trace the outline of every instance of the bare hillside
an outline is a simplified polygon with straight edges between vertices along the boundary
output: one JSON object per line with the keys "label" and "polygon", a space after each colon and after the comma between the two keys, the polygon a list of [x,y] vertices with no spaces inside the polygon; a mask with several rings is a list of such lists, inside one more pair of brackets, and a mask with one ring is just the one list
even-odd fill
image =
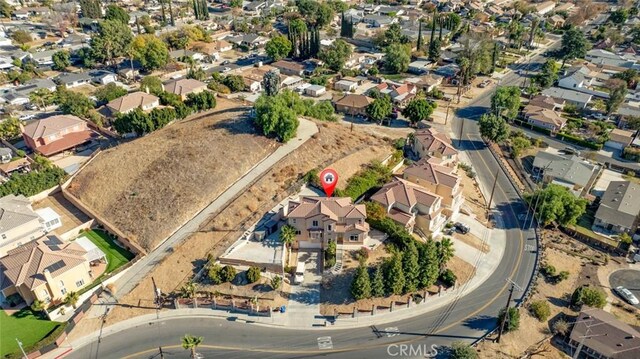
{"label": "bare hillside", "polygon": [[198,115],[102,153],[76,176],[68,189],[82,201],[134,239],[147,250],[152,249],[177,228],[214,199],[254,165],[277,148],[277,143],[255,133],[250,120],[246,116],[248,108],[224,99],[218,99],[218,107],[211,112]]}

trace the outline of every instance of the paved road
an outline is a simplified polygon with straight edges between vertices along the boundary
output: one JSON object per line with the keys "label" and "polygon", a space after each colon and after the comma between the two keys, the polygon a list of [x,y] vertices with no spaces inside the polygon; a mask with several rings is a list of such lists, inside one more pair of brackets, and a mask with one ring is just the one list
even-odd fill
{"label": "paved road", "polygon": [[[339,358],[368,357],[373,358],[397,353],[400,344],[412,344],[416,350],[430,351],[431,345],[445,346],[456,340],[474,341],[495,326],[495,318],[500,309],[506,304],[508,293],[507,279],[511,279],[521,287],[526,287],[532,275],[537,253],[536,243],[533,231],[529,229],[522,231],[516,215],[526,210],[516,191],[480,138],[476,121],[466,119],[464,126],[464,135],[459,147],[466,150],[479,179],[486,184],[491,184],[497,171],[499,175],[494,197],[495,209],[500,212],[507,236],[507,242],[503,259],[496,270],[483,285],[439,310],[398,322],[381,325],[378,331],[368,327],[322,331],[312,328],[308,330],[292,330],[259,326],[219,319],[187,318],[168,320],[132,328],[103,338],[100,343],[94,342],[90,345],[79,348],[70,354],[68,358],[120,358],[124,357],[147,358],[156,354],[158,345],[167,346],[179,344],[179,339],[185,332],[203,336],[205,345],[200,350],[207,358],[212,357],[250,358],[254,357],[285,358],[323,356]],[[478,98],[460,113],[464,116],[473,117],[485,111],[489,105],[491,92]],[[502,85],[516,84],[523,79],[513,74],[504,77]],[[187,353],[180,348],[165,348],[173,353],[172,357],[187,357]],[[452,126],[457,133],[463,119],[456,118]],[[520,302],[523,292],[515,291],[513,302]]]}
{"label": "paved road", "polygon": [[[637,298],[640,298],[640,271],[633,269],[625,269],[623,270],[619,270],[611,274],[609,278],[611,288],[614,288],[618,286],[622,286],[626,288],[632,292]],[[614,295],[618,298],[622,300],[623,299],[614,292]],[[640,305],[635,306],[640,308]]]}

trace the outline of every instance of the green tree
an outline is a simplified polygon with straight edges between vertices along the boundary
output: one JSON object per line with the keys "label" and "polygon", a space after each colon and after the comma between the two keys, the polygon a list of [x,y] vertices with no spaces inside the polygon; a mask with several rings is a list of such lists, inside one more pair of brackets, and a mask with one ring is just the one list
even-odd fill
{"label": "green tree", "polygon": [[433,62],[438,62],[441,56],[441,50],[442,42],[441,40],[436,38],[431,42],[429,47],[428,50],[428,58]]}
{"label": "green tree", "polygon": [[299,123],[296,111],[290,107],[286,100],[287,92],[283,92],[275,96],[260,96],[254,105],[255,113],[255,123],[265,136],[272,136],[278,138],[281,142],[286,142],[295,137]]}
{"label": "green tree", "polygon": [[226,86],[230,89],[231,92],[238,92],[243,91],[245,90],[245,86],[244,79],[241,75],[228,75],[223,79],[222,84]]}
{"label": "green tree", "polygon": [[273,290],[277,290],[281,287],[282,281],[282,277],[277,275],[270,280],[270,284]]}
{"label": "green tree", "polygon": [[590,48],[590,44],[586,38],[582,30],[576,27],[572,27],[565,31],[562,38],[560,53],[562,60],[562,67],[564,67],[565,62],[578,58],[584,58],[587,52]]}
{"label": "green tree", "polygon": [[209,91],[203,91],[199,93],[192,93],[188,95],[184,103],[189,107],[196,111],[205,111],[216,107],[216,101],[215,94]]}
{"label": "green tree", "polygon": [[296,6],[301,16],[310,24],[321,28],[329,24],[333,18],[334,14],[334,11],[332,7],[325,3],[320,3],[314,0],[296,0]]}
{"label": "green tree", "polygon": [[79,295],[76,291],[72,291],[67,293],[64,299],[64,303],[68,305],[71,305],[75,310],[76,306],[76,305],[79,299]]}
{"label": "green tree", "polygon": [[61,51],[55,52],[52,56],[53,64],[52,68],[57,71],[64,71],[71,64],[70,59],[70,55],[68,51],[62,50]]}
{"label": "green tree", "polygon": [[635,85],[640,77],[640,75],[636,69],[627,69],[624,71],[616,73],[611,76],[613,78],[624,80],[627,84],[628,87],[631,88]]}
{"label": "green tree", "polygon": [[509,119],[513,119],[517,117],[520,105],[520,89],[516,86],[504,86],[498,88],[491,98],[491,111],[495,114],[506,117]]}
{"label": "green tree", "polygon": [[511,142],[512,156],[515,158],[519,157],[523,150],[527,149],[527,148],[531,147],[531,142],[528,138],[519,136],[512,139]]}
{"label": "green tree", "polygon": [[540,85],[541,88],[545,89],[551,87],[558,79],[558,73],[560,69],[560,65],[553,59],[548,59],[542,67],[540,72],[535,78],[536,83]]}
{"label": "green tree", "polygon": [[610,115],[615,112],[624,101],[627,94],[627,84],[624,80],[618,79],[609,79],[606,84],[606,85],[609,90],[609,98],[605,102],[607,115]]}
{"label": "green tree", "polygon": [[269,70],[263,77],[262,85],[264,92],[267,96],[274,96],[278,94],[280,87],[280,80],[279,73],[275,70]]}
{"label": "green tree", "polygon": [[83,18],[84,17],[94,19],[98,19],[102,17],[101,5],[99,0],[80,0],[79,2]]}
{"label": "green tree", "polygon": [[438,255],[438,248],[436,244],[432,239],[428,239],[426,243],[419,246],[419,257],[420,273],[419,277],[420,281],[420,288],[427,288],[436,283],[440,271]]}
{"label": "green tree", "polygon": [[618,25],[623,24],[627,21],[629,14],[628,10],[626,9],[621,8],[611,12],[611,13],[608,20],[613,23]]}
{"label": "green tree", "polygon": [[13,9],[5,0],[0,0],[0,17],[5,18],[11,18],[11,16]]}
{"label": "green tree", "polygon": [[142,79],[140,83],[140,87],[141,91],[147,91],[157,96],[163,92],[163,88],[162,81],[158,77],[154,76],[147,76]]}
{"label": "green tree", "polygon": [[456,341],[452,343],[451,350],[449,358],[452,359],[479,359],[478,354],[476,350],[471,346],[460,341]]}
{"label": "green tree", "polygon": [[230,7],[233,8],[241,8],[242,6],[242,0],[231,0],[229,4]]}
{"label": "green tree", "polygon": [[287,56],[291,52],[292,48],[291,41],[284,36],[278,35],[268,41],[265,46],[265,51],[275,62]]}
{"label": "green tree", "polygon": [[371,103],[366,107],[366,112],[369,118],[375,122],[380,123],[389,116],[392,112],[392,103],[390,98],[388,95],[384,95],[378,97]]}
{"label": "green tree", "polygon": [[207,273],[209,279],[213,285],[217,285],[222,283],[223,281],[221,277],[221,271],[222,267],[219,265],[214,263],[209,266]]}
{"label": "green tree", "polygon": [[385,50],[385,54],[383,60],[385,69],[389,72],[394,74],[405,72],[407,71],[411,59],[410,54],[410,50],[409,46],[395,43],[388,46]]}
{"label": "green tree", "polygon": [[0,138],[7,140],[11,140],[20,136],[22,132],[20,126],[21,122],[17,118],[13,117],[10,117],[0,122]]}
{"label": "green tree", "polygon": [[296,228],[290,225],[286,225],[280,228],[280,239],[284,245],[285,245],[288,250],[289,256],[290,258],[291,252],[291,248],[296,238]]}
{"label": "green tree", "polygon": [[98,33],[91,38],[91,48],[93,56],[96,60],[106,64],[113,64],[114,59],[128,55],[128,49],[133,39],[132,33],[128,25],[119,21],[113,20],[100,21]]}
{"label": "green tree", "polygon": [[548,302],[544,300],[539,300],[529,303],[529,309],[532,315],[541,322],[545,322],[551,314],[550,308]]}
{"label": "green tree", "polygon": [[392,258],[388,259],[385,263],[385,269],[384,273],[385,281],[385,287],[387,294],[402,294],[405,286],[405,280],[403,271],[402,266],[402,256],[400,253],[396,253]]}
{"label": "green tree", "polygon": [[403,291],[405,293],[410,293],[416,291],[420,283],[419,282],[420,269],[418,261],[418,251],[413,241],[407,245],[403,252],[402,261],[402,269],[405,277],[405,281]]}
{"label": "green tree", "polygon": [[221,270],[220,274],[223,281],[224,282],[230,282],[234,280],[237,274],[235,268],[229,265],[225,265]]}
{"label": "green tree", "polygon": [[117,21],[123,24],[128,25],[130,18],[129,14],[125,10],[120,7],[116,5],[110,5],[106,7],[105,20],[112,20]]}
{"label": "green tree", "polygon": [[246,277],[249,283],[254,283],[260,280],[261,276],[261,272],[259,268],[255,266],[251,266],[246,272]]}
{"label": "green tree", "polygon": [[332,70],[337,72],[344,68],[346,62],[352,52],[351,46],[343,40],[337,38],[334,43],[327,47],[321,50],[318,55],[319,59],[325,62],[326,66]]}
{"label": "green tree", "polygon": [[508,125],[504,119],[494,114],[485,114],[481,116],[479,122],[480,132],[482,136],[490,142],[499,143],[507,139],[510,131]]}
{"label": "green tree", "polygon": [[184,298],[191,298],[191,299],[195,297],[197,289],[197,285],[194,281],[190,281],[186,283],[180,288],[180,296]]}
{"label": "green tree", "polygon": [[369,275],[366,267],[364,264],[360,264],[355,273],[353,280],[351,284],[351,293],[353,297],[357,300],[366,299],[371,297],[371,285]]}
{"label": "green tree", "polygon": [[11,34],[11,38],[16,42],[21,45],[23,45],[32,41],[32,37],[30,33],[24,30],[16,30]]}
{"label": "green tree", "polygon": [[31,310],[37,313],[44,312],[46,308],[45,307],[44,303],[38,299],[35,299],[30,306]]}
{"label": "green tree", "polygon": [[591,287],[587,286],[581,286],[574,291],[571,298],[571,304],[578,307],[584,305],[588,306],[602,309],[606,304],[606,294],[602,291],[596,288]]}
{"label": "green tree", "polygon": [[55,99],[55,93],[45,88],[41,88],[34,91],[29,94],[30,102],[38,106],[38,108],[42,110],[54,103]]}
{"label": "green tree", "polygon": [[442,272],[446,266],[449,261],[454,257],[455,251],[453,243],[449,237],[445,237],[437,243],[436,241],[437,256],[439,263],[440,272]]}
{"label": "green tree", "polygon": [[169,59],[169,52],[166,44],[155,35],[143,34],[135,37],[131,45],[131,51],[134,59],[138,60],[143,68],[148,71],[150,71],[164,67],[167,63]]}
{"label": "green tree", "polygon": [[181,339],[182,347],[186,350],[190,350],[190,357],[194,359],[197,357],[196,352],[197,347],[203,342],[203,337],[197,337],[189,334],[185,334]]}
{"label": "green tree", "polygon": [[[506,332],[510,332],[515,331],[519,328],[520,320],[520,314],[517,308],[513,307],[509,307],[508,312],[508,316],[503,329]],[[503,320],[506,312],[504,308],[500,310],[497,321],[498,326],[502,325]]]}
{"label": "green tree", "polygon": [[434,111],[437,106],[437,104],[431,101],[421,98],[417,98],[410,101],[402,111],[403,116],[408,118],[412,125],[414,125],[423,120],[427,120],[431,115]]}
{"label": "green tree", "polygon": [[549,184],[544,189],[538,190],[532,194],[524,197],[531,203],[537,203],[536,212],[539,221],[545,226],[553,223],[557,225],[565,226],[575,224],[578,218],[585,212],[587,201],[582,198],[578,198],[571,193],[566,187],[554,184]]}
{"label": "green tree", "polygon": [[106,103],[123,96],[129,92],[122,87],[121,87],[114,83],[110,83],[98,89],[94,94],[97,100],[101,103]]}
{"label": "green tree", "polygon": [[371,295],[374,297],[384,297],[385,293],[384,278],[383,269],[381,265],[378,265],[372,275],[372,278],[370,279],[371,285]]}
{"label": "green tree", "polygon": [[80,93],[73,92],[68,90],[59,88],[56,92],[56,97],[55,101],[59,106],[59,110],[66,114],[69,114],[77,116],[82,117],[86,116],[89,110],[94,108],[94,103],[86,96]]}

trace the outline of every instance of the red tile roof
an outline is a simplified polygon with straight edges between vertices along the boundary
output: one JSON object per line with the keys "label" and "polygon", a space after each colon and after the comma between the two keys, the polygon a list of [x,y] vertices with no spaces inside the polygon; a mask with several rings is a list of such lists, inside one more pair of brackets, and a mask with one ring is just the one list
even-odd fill
{"label": "red tile roof", "polygon": [[86,142],[92,139],[96,134],[88,129],[84,131],[71,133],[64,135],[61,139],[57,140],[45,145],[36,148],[35,150],[39,153],[45,156],[49,156],[77,146]]}

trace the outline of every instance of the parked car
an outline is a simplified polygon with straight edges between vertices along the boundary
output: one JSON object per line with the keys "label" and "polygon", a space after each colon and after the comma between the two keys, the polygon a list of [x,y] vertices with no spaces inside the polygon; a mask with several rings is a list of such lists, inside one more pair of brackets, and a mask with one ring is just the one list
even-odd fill
{"label": "parked car", "polygon": [[305,264],[305,262],[298,262],[297,264],[296,271],[294,277],[294,283],[297,284],[302,284],[304,280]]}
{"label": "parked car", "polygon": [[453,227],[449,227],[451,228],[445,228],[444,233],[446,235],[451,235],[455,232],[455,228]]}
{"label": "parked car", "polygon": [[619,287],[614,288],[614,291],[627,302],[633,305],[637,305],[640,304],[640,302],[634,294],[626,288],[622,286],[617,286]]}
{"label": "parked car", "polygon": [[567,154],[580,155],[580,151],[572,147],[565,147],[562,151]]}
{"label": "parked car", "polygon": [[231,62],[228,60],[224,60],[221,64],[221,65],[225,66],[223,65],[227,65]]}
{"label": "parked car", "polygon": [[455,229],[459,232],[463,234],[465,234],[469,232],[470,231],[470,227],[468,225],[458,222],[457,221],[454,225]]}
{"label": "parked car", "polygon": [[483,81],[478,85],[478,87],[483,88],[487,87],[490,83],[491,85],[491,80],[488,79]]}

